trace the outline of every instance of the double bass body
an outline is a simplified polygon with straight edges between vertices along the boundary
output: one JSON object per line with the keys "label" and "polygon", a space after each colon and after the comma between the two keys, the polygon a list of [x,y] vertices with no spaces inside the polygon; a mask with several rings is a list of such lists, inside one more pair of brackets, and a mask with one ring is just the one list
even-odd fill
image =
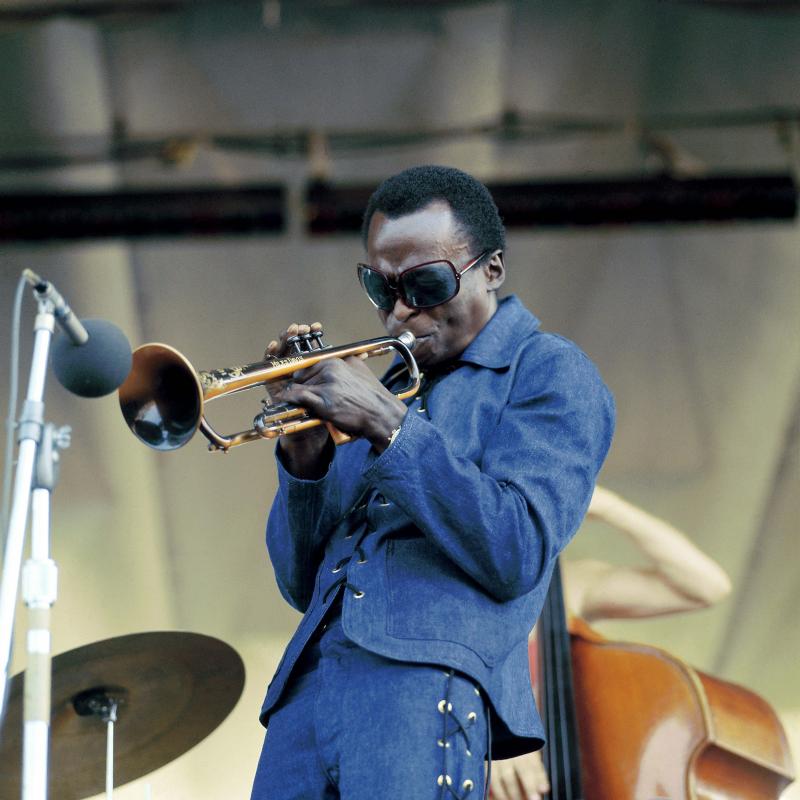
{"label": "double bass body", "polygon": [[573,620],[570,627],[572,669],[584,800],[767,800],[777,798],[794,777],[785,733],[773,709],[759,696],[740,686],[701,673],[656,647],[608,642],[581,620]]}

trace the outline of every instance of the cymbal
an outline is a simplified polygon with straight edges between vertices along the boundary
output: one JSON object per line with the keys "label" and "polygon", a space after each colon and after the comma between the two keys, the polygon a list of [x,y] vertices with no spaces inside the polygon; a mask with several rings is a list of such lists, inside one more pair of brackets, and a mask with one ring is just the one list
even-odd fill
{"label": "cymbal", "polygon": [[[218,639],[194,633],[176,632],[150,632],[111,638],[63,653],[53,658],[49,774],[49,799],[54,800],[82,800],[105,790],[107,726],[100,717],[88,712],[86,697],[104,693],[119,700],[115,730],[114,784],[118,786],[139,778],[177,758],[212,732],[234,708],[244,686],[244,664],[234,649]],[[11,680],[7,714],[0,739],[0,798],[21,797],[23,709],[23,672]]]}

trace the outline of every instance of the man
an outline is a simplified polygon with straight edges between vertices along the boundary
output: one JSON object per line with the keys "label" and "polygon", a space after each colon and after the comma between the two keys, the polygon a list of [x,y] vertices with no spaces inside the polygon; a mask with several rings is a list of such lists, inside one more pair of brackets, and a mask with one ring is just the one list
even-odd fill
{"label": "man", "polygon": [[[267,525],[267,543],[282,595],[304,615],[268,690],[261,716],[268,728],[253,788],[252,800],[482,797],[486,756],[507,757],[541,747],[543,732],[532,698],[527,661],[527,634],[541,607],[556,556],[576,530],[588,506],[597,472],[610,445],[614,414],[612,398],[590,361],[570,341],[538,331],[538,321],[514,298],[496,299],[505,275],[503,226],[487,188],[460,170],[429,166],[410,169],[382,183],[369,202],[363,228],[368,264],[358,266],[361,284],[391,336],[409,330],[417,337],[414,353],[426,379],[420,393],[405,405],[357,359],[327,361],[305,371],[283,390],[281,399],[301,406],[357,440],[335,448],[325,427],[282,438],[277,453],[279,488]],[[288,336],[307,329],[292,325],[268,351],[283,353]]]}

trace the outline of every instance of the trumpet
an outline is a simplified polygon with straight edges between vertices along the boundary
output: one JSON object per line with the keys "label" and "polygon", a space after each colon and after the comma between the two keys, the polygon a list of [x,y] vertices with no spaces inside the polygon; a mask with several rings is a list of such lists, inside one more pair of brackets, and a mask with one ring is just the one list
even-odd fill
{"label": "trumpet", "polygon": [[[155,343],[142,345],[134,351],[131,371],[118,392],[122,413],[130,429],[139,440],[153,449],[168,451],[183,447],[198,430],[209,440],[208,450],[227,452],[230,448],[247,443],[294,433],[325,423],[298,406],[271,402],[269,390],[277,388],[297,372],[325,360],[355,356],[369,357],[387,355],[394,350],[403,360],[408,376],[406,386],[394,394],[400,399],[411,397],[418,391],[420,384],[419,370],[411,351],[415,342],[414,335],[406,330],[397,337],[380,337],[335,347],[323,344],[320,331],[289,339],[296,352],[286,357],[267,357],[260,362],[208,371],[197,371],[179,351],[165,344]],[[205,404],[217,398],[260,386],[266,388],[267,396],[250,429],[226,436],[215,431],[205,417]],[[333,429],[331,433],[337,444],[349,440],[349,436]]]}

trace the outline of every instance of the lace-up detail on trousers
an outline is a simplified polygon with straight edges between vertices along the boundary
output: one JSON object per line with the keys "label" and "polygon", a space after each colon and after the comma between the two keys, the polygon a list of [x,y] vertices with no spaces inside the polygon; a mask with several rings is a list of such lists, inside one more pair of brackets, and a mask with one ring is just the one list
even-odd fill
{"label": "lace-up detail on trousers", "polygon": [[[454,798],[461,800],[468,798],[476,787],[472,778],[463,778],[459,786],[448,771],[448,756],[457,739],[462,739],[466,749],[466,755],[472,759],[473,740],[479,716],[477,709],[483,708],[479,691],[475,688],[475,709],[463,708],[455,708],[451,698],[451,688],[455,673],[448,669],[443,700],[438,701],[437,710],[442,716],[442,736],[436,741],[442,752],[442,769],[437,779],[437,784],[442,788],[438,799]],[[482,761],[483,754],[479,753],[474,757]]]}
{"label": "lace-up detail on trousers", "polygon": [[269,725],[251,800],[320,800],[336,796],[356,800],[407,798],[433,800],[481,800],[486,790],[485,761],[488,749],[488,703],[472,679],[448,667],[405,662],[384,657],[364,649],[348,638],[338,614],[318,641],[311,670],[293,675],[282,702],[269,718]]}

